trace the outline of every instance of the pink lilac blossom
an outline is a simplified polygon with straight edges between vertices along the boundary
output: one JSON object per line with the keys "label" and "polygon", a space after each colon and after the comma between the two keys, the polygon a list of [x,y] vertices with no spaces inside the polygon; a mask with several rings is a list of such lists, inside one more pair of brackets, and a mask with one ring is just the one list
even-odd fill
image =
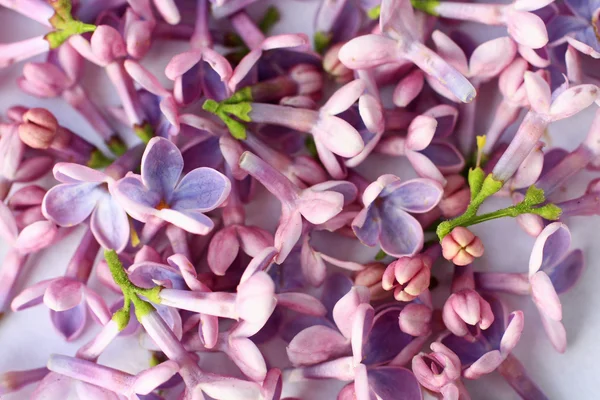
{"label": "pink lilac blossom", "polygon": [[[15,87],[44,101],[60,97],[81,115],[98,137],[86,138],[77,118],[59,118],[33,101],[5,109],[0,127],[0,236],[7,251],[0,265],[0,329],[23,334],[9,312],[33,315],[29,309],[44,304],[60,339],[76,344],[71,354],[52,354],[42,363],[0,373],[0,397],[37,399],[284,400],[299,387],[315,399],[362,400],[421,400],[426,392],[447,400],[470,400],[471,382],[497,371],[522,399],[547,399],[546,388],[536,385],[514,353],[538,357],[517,347],[525,328],[537,338],[544,332],[558,353],[569,351],[567,339],[575,313],[559,298],[585,275],[584,249],[571,249],[573,216],[600,216],[600,112],[597,108],[586,138],[571,151],[553,147],[545,132],[549,126],[599,103],[600,11],[598,0],[518,0],[506,5],[429,0],[319,0],[310,35],[280,23],[274,36],[267,33],[291,7],[291,0],[280,1],[258,22],[253,20],[255,0],[122,0],[75,2],[68,0],[0,0],[0,5],[42,24],[47,34],[1,46],[0,67],[12,69]],[[508,268],[484,250],[495,239],[509,252],[518,245],[489,221],[505,217],[535,238],[529,258]],[[38,275],[54,245],[73,231],[82,233],[63,273]],[[507,31],[484,42],[453,20],[505,26]],[[491,291],[531,297],[538,312],[511,310]],[[89,84],[100,71],[82,71],[90,63],[104,70],[112,84],[102,90]],[[339,392],[315,393],[316,379],[340,380]],[[573,193],[567,182],[592,175],[585,193]],[[108,361],[108,345],[127,344],[115,363]],[[179,42],[178,53],[161,58],[165,39]],[[27,360],[42,347],[36,344],[19,350],[19,359]],[[509,205],[495,210],[482,206],[492,195]],[[2,358],[11,359],[15,348],[7,343]],[[134,350],[151,354],[151,362],[141,361]],[[442,277],[449,267],[454,274],[450,283]],[[524,114],[514,136],[510,127]],[[395,168],[380,161],[392,155]],[[43,60],[22,61],[47,52]],[[44,330],[44,320],[30,323]],[[118,103],[104,99],[111,93]]]}

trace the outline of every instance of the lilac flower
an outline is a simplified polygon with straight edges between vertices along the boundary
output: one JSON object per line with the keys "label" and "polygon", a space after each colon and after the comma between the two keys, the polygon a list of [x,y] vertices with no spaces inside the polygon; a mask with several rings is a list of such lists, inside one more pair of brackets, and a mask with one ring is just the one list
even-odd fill
{"label": "lilac flower", "polygon": [[121,139],[117,136],[96,105],[90,100],[88,95],[78,83],[83,71],[83,58],[67,43],[55,51],[51,52],[47,62],[41,63],[26,63],[23,69],[23,76],[18,79],[18,83],[21,89],[30,94],[44,98],[61,97],[67,102],[85,118],[113,152],[118,155],[123,154],[125,146]]}
{"label": "lilac flower", "polygon": [[463,157],[457,149],[449,142],[434,138],[437,130],[438,122],[433,117],[423,114],[413,119],[408,129],[406,137],[391,135],[384,137],[377,147],[376,151],[385,154],[406,156],[409,161],[419,176],[437,181],[445,186],[446,180],[443,174],[456,173],[463,169],[465,162]]}
{"label": "lilac flower", "polygon": [[554,0],[519,0],[507,5],[501,4],[475,4],[455,2],[443,2],[427,0],[417,0],[412,3],[417,8],[430,14],[446,18],[477,22],[489,25],[503,25],[507,27],[508,33],[516,42],[528,47],[535,49],[541,48],[548,43],[548,35],[543,20],[537,15],[531,12],[540,9]]}
{"label": "lilac flower", "polygon": [[13,183],[30,182],[38,179],[42,176],[46,174],[53,162],[52,157],[42,154],[35,154],[28,150],[20,138],[18,132],[17,125],[13,124],[8,129],[4,131],[0,137],[0,200],[4,200],[10,191]]}
{"label": "lilac flower", "polygon": [[5,242],[11,246],[6,256],[0,271],[0,314],[4,313],[8,306],[11,298],[13,289],[16,282],[23,271],[23,267],[29,255],[51,245],[61,239],[66,232],[62,232],[52,223],[48,221],[37,221],[25,227],[19,231],[16,221],[10,209],[0,200],[0,236]]}
{"label": "lilac flower", "polygon": [[596,0],[583,1],[575,0],[566,0],[565,4],[572,15],[558,15],[551,19],[547,25],[549,36],[549,40],[552,45],[557,45],[566,41],[572,46],[581,52],[596,58],[600,58],[600,40],[598,37],[598,31],[600,30],[599,19],[600,2]]}
{"label": "lilac flower", "polygon": [[531,108],[525,118],[511,143],[496,164],[492,172],[493,178],[502,182],[508,180],[515,172],[520,165],[534,148],[549,123],[574,115],[596,101],[599,93],[598,88],[593,85],[578,85],[556,93],[554,99],[551,95],[549,86],[540,76],[530,72],[525,72],[525,85]]}
{"label": "lilac flower", "polygon": [[278,227],[274,238],[275,246],[279,253],[275,261],[281,263],[289,254],[301,235],[303,218],[312,223],[319,224],[326,222],[342,211],[344,198],[342,194],[332,191],[317,191],[310,188],[302,190],[295,186],[286,178],[268,164],[250,152],[245,152],[240,159],[240,167],[245,170],[262,184],[282,202],[282,211]]}
{"label": "lilac flower", "polygon": [[568,251],[570,246],[570,233],[566,225],[559,223],[552,223],[545,228],[537,238],[531,253],[528,276],[524,274],[478,273],[476,277],[478,285],[484,289],[502,291],[523,295],[530,294],[542,318],[542,322],[548,337],[557,351],[564,352],[567,344],[565,328],[561,322],[562,316],[562,309],[558,295],[567,291],[576,283],[582,272],[584,265],[583,254],[580,250]]}
{"label": "lilac flower", "polygon": [[54,177],[62,183],[50,189],[44,197],[42,211],[47,218],[60,226],[73,226],[81,223],[90,217],[90,226],[96,240],[106,249],[114,249],[120,252],[126,247],[130,236],[130,228],[126,213],[110,192],[115,182],[113,178],[104,173],[78,164],[59,163],[53,169]]}
{"label": "lilac flower", "polygon": [[[432,33],[432,39],[440,56],[467,78],[469,78],[476,90],[483,84],[496,76],[514,59],[517,49],[516,45],[509,37],[498,38],[485,42],[474,49],[471,53],[467,64],[467,55],[464,50],[470,43],[463,44],[463,48],[445,34],[437,30]],[[476,111],[476,100],[466,104],[459,104],[459,111],[460,117],[457,131],[460,148],[465,153],[471,152],[475,141],[474,127]],[[428,77],[427,82],[435,91],[451,100],[459,102],[454,95],[447,90],[439,81]],[[462,38],[462,41],[469,41],[469,38]]]}
{"label": "lilac flower", "polygon": [[459,357],[440,342],[434,342],[430,345],[432,353],[428,354],[422,353],[414,357],[412,361],[412,369],[419,383],[431,391],[442,394],[444,400],[456,399],[461,398],[467,399],[469,396],[464,386],[460,380],[461,374],[461,363]]}
{"label": "lilac flower", "polygon": [[117,181],[112,189],[113,194],[119,203],[132,218],[144,222],[154,219],[171,223],[191,233],[205,235],[213,228],[214,222],[202,213],[210,211],[222,204],[229,194],[231,186],[229,180],[222,174],[209,168],[199,168],[190,172],[180,180],[181,173],[183,168],[183,159],[179,150],[174,144],[164,138],[153,138],[148,144],[144,153],[141,166],[141,175],[131,174]]}
{"label": "lilac flower", "polygon": [[51,321],[56,329],[66,341],[76,340],[82,333],[87,319],[86,304],[97,320],[104,326],[110,319],[110,313],[102,297],[93,290],[87,287],[87,283],[95,257],[100,247],[89,229],[84,236],[78,248],[69,263],[65,276],[42,281],[26,289],[14,298],[11,304],[12,311],[20,311],[36,305],[43,301],[50,310]]}
{"label": "lilac flower", "polygon": [[[396,393],[402,393],[407,398],[421,398],[421,392],[414,375],[404,368],[394,366],[403,363],[393,358],[410,359],[414,355],[411,345],[413,338],[399,330],[398,318],[399,310],[393,307],[385,309],[376,314],[368,302],[368,291],[363,287],[355,287],[339,300],[333,309],[333,317],[344,336],[325,326],[317,325],[302,331],[295,336],[288,348],[288,355],[291,349],[304,353],[308,358],[304,358],[304,366],[293,370],[290,374],[290,380],[332,378],[344,381],[355,381],[352,388],[344,389],[340,394],[341,398],[370,399],[371,393],[382,399],[393,399]],[[384,341],[390,338],[394,330],[394,343]],[[352,355],[344,357],[350,350]]]}
{"label": "lilac flower", "polygon": [[366,206],[356,217],[352,223],[352,228],[359,239],[365,244],[372,247],[379,243],[382,249],[388,254],[398,257],[411,256],[417,253],[423,247],[423,231],[419,222],[408,213],[424,213],[434,208],[441,199],[443,192],[441,185],[434,181],[426,179],[415,179],[404,182],[392,175],[383,175],[368,187],[363,195],[363,202]]}
{"label": "lilac flower", "polygon": [[435,53],[426,47],[416,36],[417,29],[412,8],[410,1],[402,0],[383,0],[381,5],[380,28],[384,36],[372,34],[359,37],[352,40],[342,47],[339,54],[340,60],[348,67],[352,69],[361,69],[370,68],[384,64],[396,62],[400,59],[408,59],[414,63],[426,73],[436,78],[450,90],[460,100],[467,103],[473,100],[476,94],[475,90],[467,79]]}
{"label": "lilac flower", "polygon": [[176,362],[172,361],[166,361],[158,365],[143,371],[134,376],[119,370],[99,365],[93,362],[77,358],[53,354],[48,361],[47,367],[50,371],[103,388],[115,393],[125,396],[129,399],[141,399],[139,395],[144,396],[150,393],[177,373],[180,368]]}

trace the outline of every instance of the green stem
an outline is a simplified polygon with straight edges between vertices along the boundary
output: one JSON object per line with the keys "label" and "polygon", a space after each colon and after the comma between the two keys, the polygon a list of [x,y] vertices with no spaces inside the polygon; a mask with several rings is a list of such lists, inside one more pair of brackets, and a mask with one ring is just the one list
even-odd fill
{"label": "green stem", "polygon": [[137,319],[141,321],[141,318],[156,310],[149,302],[142,300],[139,296],[143,296],[153,303],[158,304],[161,302],[159,294],[163,287],[158,286],[148,289],[137,286],[131,282],[117,254],[114,250],[105,250],[104,255],[113,279],[115,283],[119,286],[123,293],[124,297],[124,306],[113,315],[113,320],[118,324],[119,330],[123,330],[129,322],[130,316],[130,307],[132,302],[135,307],[135,312]]}

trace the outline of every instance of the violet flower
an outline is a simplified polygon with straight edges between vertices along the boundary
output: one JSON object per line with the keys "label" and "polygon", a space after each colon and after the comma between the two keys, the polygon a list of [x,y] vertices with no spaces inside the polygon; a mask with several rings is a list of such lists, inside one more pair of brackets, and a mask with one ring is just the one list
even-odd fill
{"label": "violet flower", "polygon": [[476,91],[467,79],[435,53],[426,47],[415,35],[418,31],[414,18],[413,8],[408,0],[383,0],[381,6],[380,27],[381,31],[385,36],[372,34],[359,37],[352,40],[342,47],[339,54],[340,60],[348,67],[352,69],[363,69],[370,68],[384,64],[398,62],[399,59],[407,59],[413,62],[427,74],[433,76],[443,84],[460,100],[468,103],[475,97]]}
{"label": "violet flower", "polygon": [[542,322],[547,335],[555,349],[562,353],[566,350],[567,341],[565,328],[561,322],[562,316],[562,308],[558,295],[565,292],[574,286],[583,271],[584,265],[583,253],[579,249],[569,252],[570,242],[570,233],[566,225],[559,223],[551,223],[539,235],[532,250],[529,266],[529,274],[489,273],[478,273],[476,277],[477,283],[482,289],[499,291],[522,295],[531,295],[534,302],[542,318]]}
{"label": "violet flower", "polygon": [[120,252],[127,246],[130,236],[130,227],[126,212],[110,192],[116,181],[107,174],[78,164],[64,163],[57,163],[53,170],[54,177],[62,183],[50,189],[44,197],[42,205],[42,211],[47,218],[60,226],[73,226],[81,223],[90,217],[90,227],[97,241],[106,249],[114,249]]}
{"label": "violet flower", "polygon": [[221,205],[229,194],[231,186],[229,181],[224,175],[210,168],[198,168],[188,173],[180,180],[183,164],[183,159],[179,150],[174,144],[163,138],[152,138],[148,144],[142,158],[141,175],[130,174],[115,183],[112,192],[119,203],[132,218],[147,223],[153,220],[155,224],[171,223],[189,232],[202,235],[207,234],[214,226],[212,220],[203,214]]}
{"label": "violet flower", "polygon": [[[492,39],[476,47],[469,55],[467,64],[467,54],[463,48],[449,37],[437,29],[431,36],[436,46],[437,53],[469,80],[476,90],[483,84],[498,75],[515,57],[517,50],[516,44],[508,37]],[[476,100],[466,104],[459,104],[459,123],[457,127],[459,147],[463,153],[468,154],[472,151],[475,140],[474,128],[476,109]],[[447,90],[438,80],[427,77],[427,82],[435,91],[451,100],[459,102],[454,95]]]}
{"label": "violet flower", "polygon": [[[370,399],[373,395],[381,399],[392,400],[399,393],[410,399],[418,399],[422,396],[420,387],[412,373],[396,364],[402,364],[394,358],[408,361],[414,354],[410,345],[414,338],[399,331],[398,318],[399,310],[393,307],[385,309],[376,314],[373,308],[368,303],[368,291],[363,287],[355,287],[338,301],[333,310],[333,315],[338,326],[347,336],[343,337],[338,333],[324,326],[317,325],[302,331],[290,342],[290,347],[297,348],[302,347],[304,352],[309,350],[318,336],[322,348],[335,342],[346,345],[338,347],[336,352],[325,354],[326,360],[332,357],[339,357],[328,361],[320,362],[318,358],[309,360],[308,365],[292,370],[289,376],[291,381],[310,379],[323,379],[332,378],[344,381],[353,381],[353,386],[343,389],[338,398],[349,399]],[[390,343],[384,340],[391,337],[391,331],[394,331],[394,342]],[[343,356],[348,346],[351,350],[351,356]],[[324,342],[324,334],[332,332]],[[314,351],[313,355],[320,354]]]}
{"label": "violet flower", "polygon": [[190,104],[196,100],[202,95],[218,101],[223,100],[231,95],[228,84],[233,72],[229,62],[222,56],[212,49],[212,39],[208,29],[209,21],[208,0],[198,0],[197,5],[194,33],[190,41],[192,50],[176,55],[170,60],[165,69],[165,75],[176,83],[173,91],[176,101],[185,105]]}
{"label": "violet flower", "polygon": [[81,37],[76,37],[70,40],[70,44],[85,58],[97,65],[103,68],[111,81],[118,95],[130,125],[138,136],[145,142],[149,141],[153,134],[146,120],[147,116],[144,113],[137,93],[134,88],[132,79],[127,75],[123,65],[124,59],[127,55],[127,46],[121,34],[114,28],[108,25],[100,25],[96,30],[92,36],[90,42]]}
{"label": "violet flower", "polygon": [[433,342],[430,346],[432,352],[428,354],[421,353],[413,358],[412,363],[412,369],[419,383],[429,390],[442,395],[444,400],[459,399],[467,400],[471,398],[460,379],[461,375],[461,362],[457,355],[451,350],[439,342]]}
{"label": "violet flower", "polygon": [[15,283],[19,278],[22,273],[29,254],[34,253],[55,243],[63,237],[70,230],[64,231],[59,231],[56,225],[48,221],[37,221],[25,227],[19,231],[16,221],[10,209],[0,200],[0,237],[11,247],[5,257],[2,268],[0,271],[0,315],[5,312],[10,302]]}
{"label": "violet flower", "polygon": [[255,155],[249,152],[245,152],[240,159],[239,166],[260,182],[274,195],[282,202],[282,211],[278,227],[274,238],[275,246],[279,253],[276,259],[277,264],[283,262],[302,234],[302,222],[303,218],[314,224],[321,224],[331,219],[342,211],[344,196],[340,193],[332,191],[317,191],[310,188],[301,190],[275,169]]}
{"label": "violet flower", "polygon": [[449,333],[442,335],[439,341],[459,356],[464,369],[463,376],[468,379],[476,379],[495,370],[497,370],[522,398],[538,398],[543,399],[547,398],[529,377],[523,366],[511,352],[519,341],[524,325],[524,319],[522,311],[514,311],[508,316],[504,305],[500,300],[490,295],[484,295],[484,300],[489,303],[494,314],[494,323],[487,329],[478,333],[473,340],[455,336]]}
{"label": "violet flower", "polygon": [[547,25],[549,36],[549,40],[552,45],[557,45],[566,41],[577,50],[594,58],[600,58],[600,39],[598,38],[600,1],[594,0],[585,1],[571,0],[566,0],[564,4],[573,15],[558,15],[551,19]]}
{"label": "violet flower", "polygon": [[77,339],[83,332],[87,319],[86,304],[100,324],[105,325],[110,319],[110,313],[102,297],[87,286],[93,263],[100,247],[89,229],[84,235],[80,244],[70,261],[64,276],[42,281],[24,290],[12,300],[11,307],[13,311],[20,311],[39,304],[43,301],[50,310],[51,320],[56,330],[65,340],[70,341]]}
{"label": "violet flower", "polygon": [[433,15],[445,18],[477,22],[487,25],[503,25],[507,27],[508,33],[516,42],[528,47],[535,49],[541,48],[548,43],[548,33],[542,19],[531,11],[537,10],[554,1],[552,0],[518,0],[511,4],[477,4],[431,0],[413,0],[412,3],[414,7]]}
{"label": "violet flower", "polygon": [[392,175],[383,175],[370,185],[363,195],[363,201],[365,208],[357,215],[352,224],[352,228],[361,242],[372,247],[379,244],[384,252],[396,257],[411,256],[420,251],[423,245],[423,231],[421,225],[410,213],[424,213],[434,208],[442,197],[443,189],[439,183],[426,179],[415,179],[404,182]]}
{"label": "violet flower", "polygon": [[252,257],[257,256],[262,250],[273,245],[273,236],[267,231],[258,227],[245,225],[245,212],[240,200],[237,191],[237,182],[232,181],[232,189],[227,202],[223,209],[223,223],[224,227],[215,234],[211,240],[208,249],[207,258],[208,264],[212,271],[217,275],[224,275],[231,264],[238,255],[240,249],[246,254]]}
{"label": "violet flower", "polygon": [[597,101],[598,89],[595,85],[580,85],[572,87],[558,93],[552,98],[548,84],[538,75],[531,72],[525,72],[525,85],[531,108],[519,128],[514,138],[493,169],[492,175],[495,180],[503,182],[509,179],[533,149],[545,130],[549,123],[572,116]]}
{"label": "violet flower", "polygon": [[12,123],[9,128],[3,132],[0,138],[0,200],[4,200],[10,191],[14,183],[22,183],[34,181],[45,175],[53,163],[52,157],[42,154],[36,154],[29,151],[19,136],[18,131],[18,126]]}
{"label": "violet flower", "polygon": [[377,146],[376,151],[385,154],[399,156],[406,156],[408,160],[419,176],[436,181],[445,186],[446,182],[445,174],[457,173],[464,168],[465,161],[461,153],[449,142],[436,138],[438,123],[434,118],[425,113],[414,118],[409,126],[406,137],[394,135],[385,135]]}
{"label": "violet flower", "polygon": [[49,370],[61,375],[109,390],[110,391],[134,400],[140,399],[154,391],[158,386],[167,381],[178,372],[180,366],[175,362],[169,360],[139,373],[135,376],[116,369],[99,365],[93,362],[77,358],[53,354],[50,357],[47,364]]}
{"label": "violet flower", "polygon": [[83,116],[109,147],[117,156],[125,152],[125,145],[109,124],[85,91],[78,83],[83,71],[83,58],[67,43],[50,54],[48,61],[43,63],[27,63],[23,68],[23,76],[19,78],[17,82],[22,90],[32,95],[44,98],[61,97]]}

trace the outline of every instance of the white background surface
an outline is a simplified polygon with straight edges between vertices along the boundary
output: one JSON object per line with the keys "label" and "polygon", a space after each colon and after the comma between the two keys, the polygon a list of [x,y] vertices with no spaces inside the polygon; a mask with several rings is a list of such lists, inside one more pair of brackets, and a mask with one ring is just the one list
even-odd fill
{"label": "white background surface", "polygon": [[[526,367],[530,375],[550,399],[600,399],[599,365],[600,299],[600,251],[597,218],[574,218],[567,221],[572,233],[574,246],[582,248],[586,257],[587,267],[581,280],[572,291],[561,296],[569,344],[565,355],[557,354],[544,334],[540,319],[530,299],[504,296],[509,309],[523,309],[526,318],[525,331],[514,353]],[[89,321],[84,335],[72,343],[66,343],[53,331],[47,308],[39,306],[17,313],[8,313],[0,322],[0,373],[8,370],[37,368],[45,364],[50,353],[72,354],[98,332],[100,327]],[[486,247],[485,257],[474,264],[476,271],[526,272],[529,255],[534,239],[522,232],[513,220],[505,219],[486,223],[473,229],[482,237]],[[61,124],[88,138],[93,138],[90,126],[60,99],[37,99],[20,92],[15,83],[22,67],[21,63],[0,71],[0,111],[4,112],[9,106],[16,104],[46,107],[56,114]],[[66,240],[30,258],[23,279],[18,283],[17,292],[39,280],[61,276],[84,230],[80,229]],[[147,367],[149,353],[141,348],[135,338],[116,339],[100,358],[99,362],[134,373]],[[595,111],[593,106],[576,117],[554,124],[549,128],[548,147],[561,146],[573,150],[584,137]],[[313,17],[318,1],[270,1],[281,5],[283,21],[276,25],[274,32],[303,32],[311,35]],[[376,251],[330,234],[315,237],[312,242],[330,255],[362,262],[372,260]],[[10,42],[46,33],[46,29],[40,25],[5,9],[0,9],[0,42]],[[519,398],[499,375],[495,373],[466,384],[473,399],[508,400]],[[305,383],[284,385],[284,395],[314,400],[333,400],[342,384],[338,382],[310,381]],[[249,222],[271,229],[276,227],[279,204],[262,189],[258,198],[248,209]],[[110,84],[101,69],[88,64],[83,85],[97,102],[104,104],[118,104]],[[403,178],[413,177],[413,173],[404,160],[381,157],[364,163],[359,169],[371,180],[383,173],[394,173]],[[144,63],[168,85],[162,71],[170,56],[187,49],[187,43],[156,42]],[[491,93],[497,89],[493,81],[482,88],[478,105],[477,133],[484,132],[497,101]],[[277,341],[264,348],[268,363],[279,366],[285,350],[283,342]],[[567,198],[578,197],[593,174],[585,172],[572,181]],[[446,262],[434,267],[433,274],[447,287],[451,276],[451,267]],[[229,364],[218,355],[201,359],[212,369],[225,370]],[[503,29],[486,29],[474,28],[480,41],[503,33]],[[3,396],[2,400],[28,399],[33,386],[17,393]],[[507,199],[495,199],[485,204],[487,210],[506,206]],[[99,290],[112,301],[113,295],[104,290],[92,275],[91,287]],[[443,300],[447,294],[442,288],[434,291],[436,299]],[[0,261],[6,253],[7,247],[4,242],[0,246]],[[258,12],[270,2],[264,2],[251,9]]]}

